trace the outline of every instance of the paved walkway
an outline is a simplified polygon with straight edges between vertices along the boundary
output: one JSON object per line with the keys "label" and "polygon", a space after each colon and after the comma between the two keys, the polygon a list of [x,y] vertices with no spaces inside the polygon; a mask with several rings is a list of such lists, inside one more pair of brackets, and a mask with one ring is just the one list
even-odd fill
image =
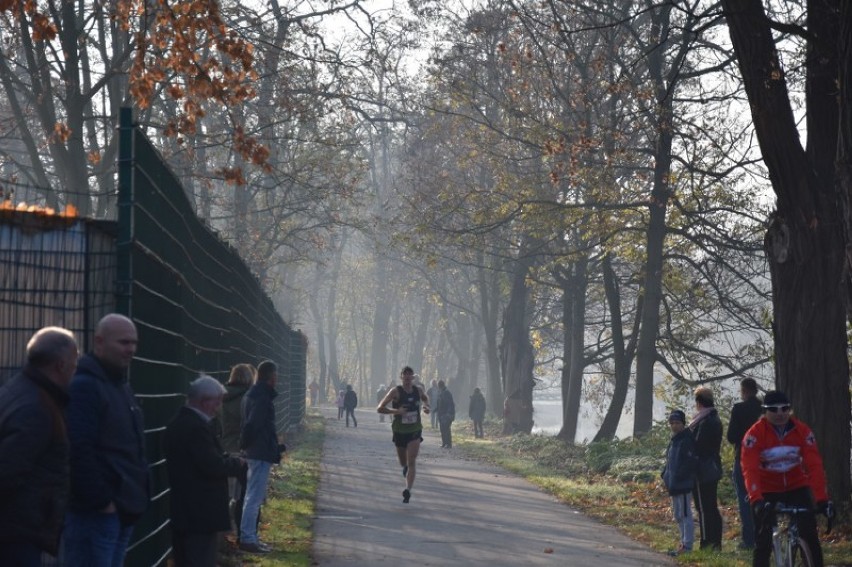
{"label": "paved walkway", "polygon": [[390,423],[380,423],[375,411],[356,411],[360,427],[346,428],[344,422],[336,420],[336,409],[324,410],[327,426],[314,532],[314,558],[321,567],[368,567],[391,565],[399,567],[540,566],[648,566],[672,564],[666,556],[653,552],[610,527],[604,526],[561,503],[524,480],[495,467],[464,459],[458,451],[440,449],[440,436],[426,428],[418,464],[418,472],[410,504],[403,504],[401,494],[404,483],[391,440]]}

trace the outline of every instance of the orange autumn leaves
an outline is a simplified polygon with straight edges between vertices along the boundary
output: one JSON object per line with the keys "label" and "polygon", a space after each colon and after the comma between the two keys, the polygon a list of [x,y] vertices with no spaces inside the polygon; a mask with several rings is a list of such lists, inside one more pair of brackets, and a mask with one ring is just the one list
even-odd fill
{"label": "orange autumn leaves", "polygon": [[[182,143],[186,137],[195,135],[200,121],[211,104],[227,110],[256,97],[253,85],[257,78],[254,68],[254,47],[225,24],[216,0],[180,0],[172,3],[167,0],[118,0],[111,15],[120,30],[131,33],[136,28],[134,53],[129,72],[129,90],[137,106],[142,109],[149,108],[155,97],[165,96],[177,101],[177,113],[169,119],[164,127],[164,133]],[[32,31],[32,39],[36,41],[53,41],[59,32],[56,21],[32,0],[0,0],[0,11],[10,11],[17,18],[26,18]],[[232,117],[233,149],[248,162],[268,170],[269,151],[255,139],[247,135]],[[58,122],[52,135],[54,142],[66,141],[70,135],[66,125]],[[228,174],[230,182],[242,181],[242,175]]]}

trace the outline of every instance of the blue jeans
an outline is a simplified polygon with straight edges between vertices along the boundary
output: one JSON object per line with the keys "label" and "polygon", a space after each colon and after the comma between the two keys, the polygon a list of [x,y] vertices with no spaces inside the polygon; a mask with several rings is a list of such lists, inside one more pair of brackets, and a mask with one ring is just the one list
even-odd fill
{"label": "blue jeans", "polygon": [[117,513],[85,513],[67,512],[64,536],[65,567],[121,567],[124,562],[124,558],[134,526],[122,526]]}
{"label": "blue jeans", "polygon": [[737,496],[740,516],[742,525],[742,544],[750,548],[755,546],[755,525],[752,508],[749,502],[747,490],[746,490],[739,457],[737,452],[735,456],[732,474],[732,479]]}
{"label": "blue jeans", "polygon": [[247,485],[240,528],[240,543],[258,543],[257,526],[257,521],[261,505],[266,495],[267,485],[272,463],[259,460],[247,459],[248,465]]}

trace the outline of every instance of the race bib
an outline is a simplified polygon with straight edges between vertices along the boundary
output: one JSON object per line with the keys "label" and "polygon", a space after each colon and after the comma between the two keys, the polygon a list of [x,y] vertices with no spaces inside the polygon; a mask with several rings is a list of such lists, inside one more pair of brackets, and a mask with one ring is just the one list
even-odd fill
{"label": "race bib", "polygon": [[418,419],[419,413],[418,411],[409,411],[401,416],[401,422],[404,424],[412,424],[417,423]]}

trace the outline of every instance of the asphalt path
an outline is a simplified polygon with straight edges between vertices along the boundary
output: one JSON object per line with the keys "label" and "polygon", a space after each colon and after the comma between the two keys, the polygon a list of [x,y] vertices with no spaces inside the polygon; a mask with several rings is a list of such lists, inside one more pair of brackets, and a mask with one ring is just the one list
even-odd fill
{"label": "asphalt path", "polygon": [[388,565],[400,567],[537,566],[648,566],[673,564],[667,556],[652,551],[645,546],[557,501],[526,481],[501,469],[465,458],[458,449],[440,449],[440,436],[426,425],[410,504],[402,503],[404,481],[391,439],[390,422],[381,423],[375,411],[357,410],[358,427],[345,427],[345,422],[336,420],[336,408],[323,409],[327,424],[314,528],[314,560],[320,567],[370,567]]}

